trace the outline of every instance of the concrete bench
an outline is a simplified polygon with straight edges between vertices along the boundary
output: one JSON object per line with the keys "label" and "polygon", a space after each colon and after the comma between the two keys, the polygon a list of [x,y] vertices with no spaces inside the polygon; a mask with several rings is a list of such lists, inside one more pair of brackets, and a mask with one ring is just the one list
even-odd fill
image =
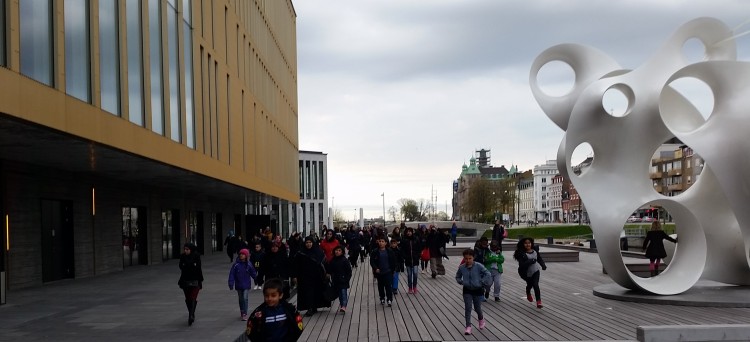
{"label": "concrete bench", "polygon": [[579,262],[579,251],[565,250],[567,251],[542,251],[542,256],[545,262]]}
{"label": "concrete bench", "polygon": [[637,340],[640,342],[668,342],[672,341],[689,342],[728,341],[750,341],[750,324],[714,324],[712,325],[675,325],[653,326],[639,326],[637,329]]}

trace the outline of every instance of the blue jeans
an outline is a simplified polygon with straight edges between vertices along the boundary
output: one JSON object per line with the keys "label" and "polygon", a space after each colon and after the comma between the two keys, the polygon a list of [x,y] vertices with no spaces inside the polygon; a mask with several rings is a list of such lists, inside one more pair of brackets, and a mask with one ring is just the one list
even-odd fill
{"label": "blue jeans", "polygon": [[483,319],[483,313],[482,315],[481,305],[483,297],[482,295],[475,296],[475,295],[465,293],[463,295],[465,306],[465,317],[466,327],[471,327],[471,317],[472,305],[473,303],[474,309],[477,313],[479,320]]}
{"label": "blue jeans", "polygon": [[348,303],[348,289],[340,289],[339,292],[339,297],[340,307],[346,307]]}
{"label": "blue jeans", "polygon": [[393,291],[395,294],[398,290],[399,274],[399,273],[400,272],[394,272],[393,275]]}
{"label": "blue jeans", "polygon": [[238,289],[237,290],[238,298],[240,310],[242,314],[247,314],[248,312],[248,296],[249,290],[247,289],[242,290]]}
{"label": "blue jeans", "polygon": [[419,270],[419,266],[415,266],[411,267],[410,266],[406,266],[407,279],[407,283],[409,288],[416,288],[418,279]]}
{"label": "blue jeans", "polygon": [[493,283],[486,287],[486,292],[489,292],[490,288],[494,285],[494,297],[500,297],[501,287],[501,279],[502,273],[501,273],[496,269],[491,269],[491,273],[493,281]]}

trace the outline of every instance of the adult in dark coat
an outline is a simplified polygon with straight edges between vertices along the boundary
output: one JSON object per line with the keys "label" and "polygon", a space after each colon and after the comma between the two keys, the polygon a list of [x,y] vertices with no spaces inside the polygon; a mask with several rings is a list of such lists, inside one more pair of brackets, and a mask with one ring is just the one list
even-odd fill
{"label": "adult in dark coat", "polygon": [[261,265],[262,269],[260,270],[264,275],[265,279],[273,279],[275,278],[281,280],[283,285],[283,298],[290,298],[290,289],[288,281],[289,277],[289,271],[290,265],[289,258],[286,254],[286,252],[281,249],[282,245],[276,241],[271,247],[269,252],[265,254],[264,262]]}
{"label": "adult in dark coat", "polygon": [[663,240],[667,240],[677,244],[677,239],[672,238],[661,229],[661,225],[659,221],[653,221],[650,232],[647,232],[643,245],[643,249],[645,250],[645,256],[650,259],[649,269],[652,277],[659,274],[659,266],[661,259],[666,258],[667,254],[664,245]]}
{"label": "adult in dark coat", "polygon": [[226,252],[230,260],[230,263],[234,262],[234,255],[237,251],[236,252],[233,248],[235,247],[233,242],[234,238],[234,232],[230,231],[227,236],[224,242],[224,245],[226,249]]}
{"label": "adult in dark coat", "polygon": [[353,226],[350,226],[345,236],[345,243],[348,249],[349,253],[349,261],[352,267],[357,267],[357,262],[359,255],[361,251],[360,236],[359,231],[355,230]]}
{"label": "adult in dark coat", "polygon": [[297,306],[298,310],[307,310],[305,316],[311,316],[317,312],[317,308],[330,307],[330,301],[326,301],[323,295],[325,288],[325,282],[326,272],[324,266],[325,255],[319,246],[315,245],[311,237],[306,237],[304,246],[295,256],[293,260],[293,281],[297,281],[298,295]]}
{"label": "adult in dark coat", "polygon": [[499,251],[503,252],[502,251],[502,243],[504,239],[505,231],[505,227],[501,224],[499,220],[496,220],[494,227],[493,225],[492,235],[492,239],[490,240],[497,241],[498,241]]}
{"label": "adult in dark coat", "polygon": [[301,250],[304,243],[300,233],[295,231],[288,240],[287,243],[289,248],[289,252],[288,257],[293,258],[297,253],[297,252]]}
{"label": "adult in dark coat", "polygon": [[431,226],[426,239],[430,255],[430,267],[432,278],[436,278],[437,275],[445,275],[445,269],[442,263],[442,260],[447,242],[450,241],[450,237],[447,233],[441,233],[435,226]]}
{"label": "adult in dark coat", "polygon": [[203,276],[202,271],[200,255],[197,250],[197,246],[191,243],[186,243],[183,248],[183,252],[180,257],[179,267],[182,272],[178,281],[178,286],[184,291],[185,301],[189,314],[188,323],[191,326],[195,319],[195,311],[197,304],[197,297],[199,292],[202,287]]}

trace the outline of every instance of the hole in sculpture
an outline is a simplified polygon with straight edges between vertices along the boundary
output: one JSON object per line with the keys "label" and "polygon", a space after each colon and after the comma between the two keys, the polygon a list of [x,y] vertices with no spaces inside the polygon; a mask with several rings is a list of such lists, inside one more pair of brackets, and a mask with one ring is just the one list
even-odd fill
{"label": "hole in sculpture", "polygon": [[628,112],[630,107],[630,102],[629,98],[632,97],[630,88],[623,85],[616,85],[606,90],[602,98],[602,106],[605,111],[612,116],[617,117],[625,116]]}
{"label": "hole in sculpture", "polygon": [[[651,256],[663,256],[661,249],[657,248],[659,244],[653,244],[649,241],[647,249],[644,249],[644,244],[649,233],[656,226],[672,237],[676,234],[676,225],[673,218],[665,208],[655,203],[648,203],[633,211],[624,224],[619,243],[621,252],[647,252]],[[625,262],[627,268],[635,275],[644,278],[656,276],[664,270],[671,260],[674,255],[674,244],[667,240],[662,240],[665,250],[666,257],[660,257],[660,262],[658,266],[654,263],[653,268],[650,264],[650,260],[637,262]],[[628,256],[623,254],[624,257]]]}
{"label": "hole in sculpture", "polygon": [[542,66],[537,74],[537,80],[539,88],[542,92],[549,96],[556,96],[556,97],[565,95],[572,90],[575,82],[575,72],[568,64],[561,61],[551,61]]}
{"label": "hole in sculpture", "polygon": [[664,142],[654,153],[649,162],[649,178],[652,184],[654,191],[664,196],[670,197],[680,195],[686,191],[697,182],[702,172],[705,165],[704,160],[689,147],[676,138],[672,138]]}
{"label": "hole in sculpture", "polygon": [[704,119],[708,119],[712,112],[714,107],[714,97],[711,88],[704,82],[696,78],[690,77],[684,77],[673,81],[668,85],[671,87],[681,95],[686,98],[689,103],[697,110]]}
{"label": "hole in sculpture", "polygon": [[573,151],[571,158],[571,163],[574,174],[579,176],[585,172],[594,162],[594,152],[592,147],[588,142],[583,142],[576,147]]}
{"label": "hole in sculpture", "polygon": [[699,62],[706,60],[706,51],[705,46],[701,40],[697,38],[691,38],[686,40],[682,47],[682,52],[688,64]]}

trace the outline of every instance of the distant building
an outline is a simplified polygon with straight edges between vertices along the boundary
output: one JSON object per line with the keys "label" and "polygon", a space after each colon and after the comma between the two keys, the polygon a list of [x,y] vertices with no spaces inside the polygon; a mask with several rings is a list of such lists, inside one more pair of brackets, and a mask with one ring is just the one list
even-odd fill
{"label": "distant building", "polygon": [[319,232],[323,225],[325,225],[332,229],[328,207],[327,174],[327,156],[324,152],[303,151],[299,151],[299,166],[300,202],[298,212],[300,219],[295,229],[306,236],[313,232]]}
{"label": "distant building", "polygon": [[545,222],[550,220],[552,211],[550,205],[550,190],[549,188],[552,184],[552,180],[558,173],[556,160],[548,160],[545,164],[537,165],[533,168],[534,186],[534,192],[533,196],[534,206],[534,218],[540,222]]}
{"label": "distant building", "polygon": [[[515,190],[516,186],[515,180],[511,178],[517,171],[517,167],[512,166],[510,170],[506,169],[504,165],[497,167],[492,166],[491,161],[491,150],[485,149],[475,150],[475,156],[471,157],[469,161],[469,165],[464,164],[458,179],[453,182],[453,197],[452,201],[453,211],[453,218],[460,220],[473,220],[464,211],[471,192],[471,185],[478,179],[483,178],[492,181],[508,181],[507,187]],[[508,194],[502,194],[505,198],[501,198],[501,194],[497,194],[497,197],[507,204],[504,209],[500,204],[497,209],[499,215],[501,210],[508,211],[501,214],[508,214],[513,219],[514,214],[510,212],[515,208],[516,195],[514,190]]]}

